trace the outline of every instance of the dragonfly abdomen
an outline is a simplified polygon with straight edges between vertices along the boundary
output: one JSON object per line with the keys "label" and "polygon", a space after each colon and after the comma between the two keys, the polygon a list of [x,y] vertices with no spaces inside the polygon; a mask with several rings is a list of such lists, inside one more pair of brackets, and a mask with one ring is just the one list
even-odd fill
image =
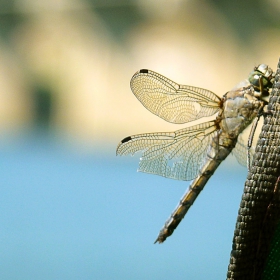
{"label": "dragonfly abdomen", "polygon": [[184,217],[208,181],[220,164],[228,155],[235,146],[235,140],[231,141],[229,147],[220,146],[217,151],[217,143],[224,137],[223,132],[218,136],[213,138],[213,140],[209,148],[206,161],[202,168],[200,169],[199,174],[191,183],[188,189],[181,199],[179,203],[175,209],[172,213],[170,217],[166,222],[160,232],[155,242],[161,243],[164,242],[167,237],[171,235],[176,228]]}

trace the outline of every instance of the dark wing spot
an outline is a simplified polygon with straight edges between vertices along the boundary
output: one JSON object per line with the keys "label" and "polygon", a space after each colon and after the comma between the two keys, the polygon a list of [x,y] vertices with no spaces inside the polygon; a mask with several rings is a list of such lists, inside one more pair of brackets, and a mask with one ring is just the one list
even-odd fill
{"label": "dark wing spot", "polygon": [[138,72],[141,73],[148,73],[149,70],[145,69],[142,69]]}
{"label": "dark wing spot", "polygon": [[125,138],[120,142],[123,143],[130,141],[132,138],[129,136]]}

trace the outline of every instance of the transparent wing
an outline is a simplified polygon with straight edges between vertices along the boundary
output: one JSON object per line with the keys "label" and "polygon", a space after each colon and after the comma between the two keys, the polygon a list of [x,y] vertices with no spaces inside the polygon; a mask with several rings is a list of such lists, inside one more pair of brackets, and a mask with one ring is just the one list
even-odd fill
{"label": "transparent wing", "polygon": [[181,180],[190,180],[197,177],[199,169],[204,163],[209,145],[216,130],[215,122],[211,121],[172,132],[147,133],[130,136],[123,139],[119,144],[117,148],[117,155],[124,155],[133,154],[139,151],[142,151],[142,156],[140,160],[138,171],[155,174],[170,178]]}
{"label": "transparent wing", "polygon": [[165,120],[172,123],[184,123],[215,114],[220,108],[221,99],[214,93],[208,90],[196,87],[177,84],[169,79],[157,73],[150,70],[142,69],[134,74],[130,83],[132,91],[142,104],[151,112]]}
{"label": "transparent wing", "polygon": [[[242,137],[242,135],[239,135],[237,143],[235,147],[232,151],[238,162],[240,164],[246,167],[248,167],[248,151],[247,144]],[[249,166],[252,166],[252,162],[255,151],[255,147],[252,146],[249,152],[250,153],[249,158],[250,161]]]}

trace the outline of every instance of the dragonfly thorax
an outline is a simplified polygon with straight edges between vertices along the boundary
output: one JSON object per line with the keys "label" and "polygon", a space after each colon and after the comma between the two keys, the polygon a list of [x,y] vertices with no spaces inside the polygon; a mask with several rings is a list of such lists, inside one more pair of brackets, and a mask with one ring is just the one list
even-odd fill
{"label": "dragonfly thorax", "polygon": [[255,89],[251,86],[240,88],[240,89],[229,91],[224,97],[223,110],[221,114],[221,120],[220,125],[222,130],[227,134],[229,138],[237,138],[240,133],[247,127],[263,108],[264,102],[255,96]]}

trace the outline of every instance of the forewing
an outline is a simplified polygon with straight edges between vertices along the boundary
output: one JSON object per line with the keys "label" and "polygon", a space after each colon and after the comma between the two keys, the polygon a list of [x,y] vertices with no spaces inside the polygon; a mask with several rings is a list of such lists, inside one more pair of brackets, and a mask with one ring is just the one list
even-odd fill
{"label": "forewing", "polygon": [[185,123],[204,117],[213,115],[220,110],[220,103],[221,99],[215,94],[208,90],[196,87],[177,84],[169,79],[157,73],[150,70],[142,69],[134,74],[131,80],[131,88],[133,93],[148,110],[165,120],[172,123]]}
{"label": "forewing", "polygon": [[197,177],[199,169],[203,164],[206,157],[207,151],[210,143],[216,130],[215,122],[208,122],[178,130],[174,132],[152,133],[139,134],[127,137],[121,141],[117,148],[117,155],[124,155],[133,154],[139,151],[142,151],[142,156],[140,160],[138,171],[155,174],[170,178],[181,180],[190,180]]}

